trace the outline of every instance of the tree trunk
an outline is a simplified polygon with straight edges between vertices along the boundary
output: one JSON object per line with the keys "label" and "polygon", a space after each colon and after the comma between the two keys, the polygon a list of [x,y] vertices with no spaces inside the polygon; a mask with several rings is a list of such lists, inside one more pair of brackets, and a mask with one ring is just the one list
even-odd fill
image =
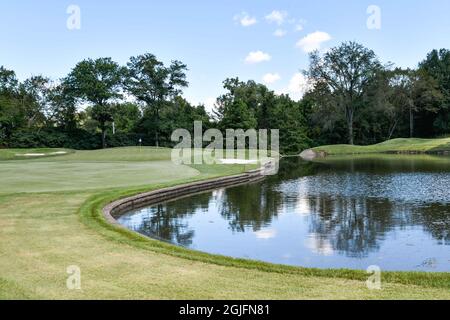
{"label": "tree trunk", "polygon": [[411,106],[409,109],[410,125],[410,138],[413,138],[414,134],[414,119],[413,110]]}
{"label": "tree trunk", "polygon": [[390,140],[391,139],[394,132],[397,126],[398,122],[399,119],[397,118],[392,126],[389,131],[389,135],[387,140]]}
{"label": "tree trunk", "polygon": [[350,122],[349,125],[349,143],[350,145],[354,145],[353,130],[353,122]]}
{"label": "tree trunk", "polygon": [[346,112],[346,116],[348,129],[349,140],[349,144],[352,145],[354,144],[353,124],[353,109],[352,111],[349,107]]}
{"label": "tree trunk", "polygon": [[102,138],[102,148],[105,149],[106,147],[106,125],[104,124],[102,124],[101,128],[102,134],[101,132]]}
{"label": "tree trunk", "polygon": [[159,147],[159,122],[160,124],[159,117],[159,106],[156,106],[155,113],[156,126],[155,131],[155,143],[156,147]]}

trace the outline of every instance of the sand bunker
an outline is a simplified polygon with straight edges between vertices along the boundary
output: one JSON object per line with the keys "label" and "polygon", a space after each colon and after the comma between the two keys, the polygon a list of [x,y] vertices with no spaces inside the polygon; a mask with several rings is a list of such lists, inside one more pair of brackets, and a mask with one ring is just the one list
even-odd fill
{"label": "sand bunker", "polygon": [[50,155],[60,155],[67,154],[67,152],[65,151],[56,151],[58,152],[46,153],[31,153],[19,154],[15,154],[16,156],[29,157],[40,157]]}
{"label": "sand bunker", "polygon": [[34,157],[43,156],[47,155],[43,153],[28,153],[26,154],[16,154],[16,156]]}
{"label": "sand bunker", "polygon": [[253,160],[237,159],[218,159],[219,163],[224,164],[257,164],[258,162],[257,160]]}

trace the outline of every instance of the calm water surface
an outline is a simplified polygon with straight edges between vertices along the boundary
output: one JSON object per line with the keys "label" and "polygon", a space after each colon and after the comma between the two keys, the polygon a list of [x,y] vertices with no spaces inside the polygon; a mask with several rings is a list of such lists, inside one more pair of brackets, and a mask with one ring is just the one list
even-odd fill
{"label": "calm water surface", "polygon": [[424,156],[372,155],[371,156],[333,157],[313,163],[291,158],[282,161],[279,174],[258,183],[212,191],[129,212],[118,218],[119,223],[137,232],[201,251],[230,256],[305,267],[366,269],[370,265],[378,265],[384,270],[450,271],[450,157]]}

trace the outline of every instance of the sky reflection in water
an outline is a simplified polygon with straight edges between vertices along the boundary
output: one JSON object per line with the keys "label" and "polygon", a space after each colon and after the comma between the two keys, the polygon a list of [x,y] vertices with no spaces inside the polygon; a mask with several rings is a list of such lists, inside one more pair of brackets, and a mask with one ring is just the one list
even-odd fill
{"label": "sky reflection in water", "polygon": [[129,212],[118,219],[121,224],[140,233],[160,238],[176,244],[207,252],[271,262],[309,267],[366,269],[370,265],[378,265],[384,270],[450,271],[450,158],[433,156],[372,155],[368,156],[335,157],[313,163],[292,159],[283,160],[278,175],[259,183],[217,190]]}

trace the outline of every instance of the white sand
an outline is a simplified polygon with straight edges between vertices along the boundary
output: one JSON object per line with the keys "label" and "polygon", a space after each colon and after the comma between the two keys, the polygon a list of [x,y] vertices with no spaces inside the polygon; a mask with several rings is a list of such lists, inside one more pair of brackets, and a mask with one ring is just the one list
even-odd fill
{"label": "white sand", "polygon": [[34,157],[43,156],[47,155],[46,154],[38,153],[29,153],[25,154],[16,154],[16,156]]}
{"label": "white sand", "polygon": [[257,160],[253,160],[237,159],[219,159],[218,161],[222,164],[257,164],[258,162]]}
{"label": "white sand", "polygon": [[47,153],[33,153],[19,154],[15,154],[16,156],[31,157],[39,157],[49,155],[58,155],[67,154],[67,152],[63,151],[57,151],[59,152],[54,152],[46,154]]}

